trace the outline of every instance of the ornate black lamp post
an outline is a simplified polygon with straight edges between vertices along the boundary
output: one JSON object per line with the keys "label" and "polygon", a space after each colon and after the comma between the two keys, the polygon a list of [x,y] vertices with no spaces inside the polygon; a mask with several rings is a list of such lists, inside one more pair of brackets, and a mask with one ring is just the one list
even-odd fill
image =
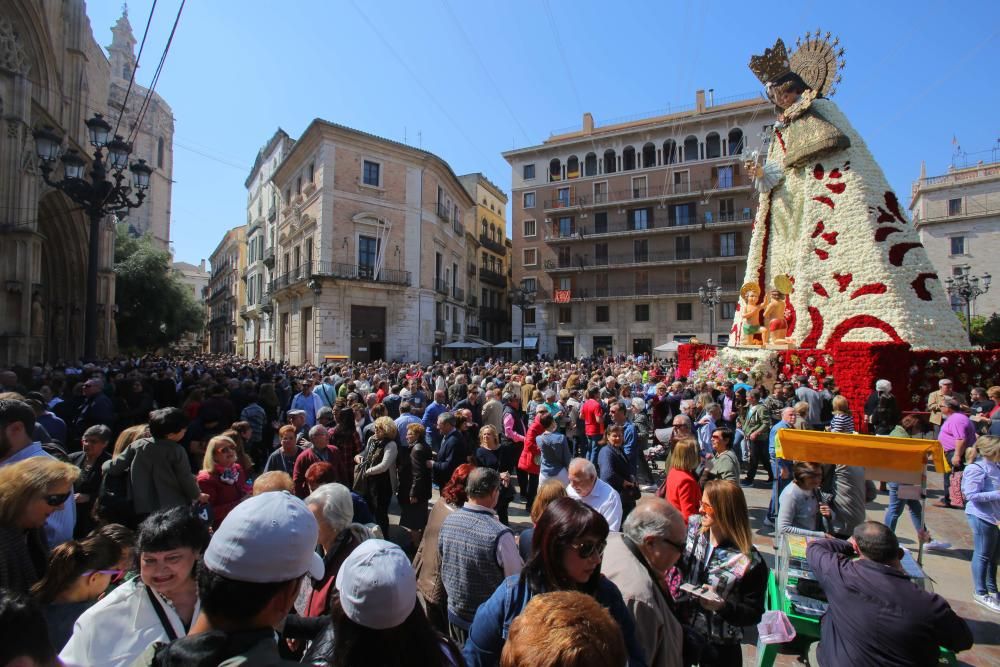
{"label": "ornate black lamp post", "polygon": [[988,272],[979,277],[965,273],[955,276],[946,278],[944,282],[949,296],[962,302],[964,306],[966,330],[971,342],[971,315],[972,305],[977,297],[987,292],[991,285],[991,276]]}
{"label": "ornate black lamp post", "polygon": [[509,299],[512,305],[517,306],[521,312],[521,335],[520,340],[521,360],[524,361],[524,313],[526,307],[534,304],[535,300],[535,292],[525,290],[519,286],[511,289],[509,295]]}
{"label": "ornate black lamp post", "polygon": [[[71,200],[81,206],[90,219],[90,238],[87,276],[84,345],[84,358],[89,361],[96,359],[97,323],[97,284],[101,219],[110,213],[140,206],[144,200],[152,169],[141,159],[128,166],[132,145],[116,134],[109,142],[112,127],[100,114],[86,121],[90,142],[94,149],[89,181],[85,178],[86,162],[78,152],[72,149],[62,152],[62,138],[49,127],[35,131],[33,135],[44,182],[67,195]],[[58,159],[63,164],[63,179],[58,181],[51,179]],[[132,184],[124,183],[128,177],[123,173],[127,167],[132,173]],[[129,198],[135,190],[134,199]]]}
{"label": "ornate black lamp post", "polygon": [[698,292],[701,303],[709,309],[710,318],[709,327],[709,345],[716,345],[714,337],[715,311],[722,298],[722,287],[714,285],[713,278],[708,278],[705,285],[699,288]]}

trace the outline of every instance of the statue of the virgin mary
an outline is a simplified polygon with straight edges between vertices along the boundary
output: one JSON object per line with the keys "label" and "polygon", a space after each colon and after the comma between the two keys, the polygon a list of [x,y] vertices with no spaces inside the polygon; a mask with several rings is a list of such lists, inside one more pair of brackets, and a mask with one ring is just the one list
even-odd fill
{"label": "statue of the virgin mary", "polygon": [[[801,348],[824,349],[842,341],[907,342],[915,348],[966,349],[970,343],[951,308],[941,282],[915,231],[862,138],[835,104],[828,99],[843,67],[843,50],[817,31],[790,54],[780,39],[761,56],[753,56],[749,67],[766,87],[768,97],[777,107],[778,115],[766,143],[766,161],[751,165],[761,195],[752,233],[744,289],[758,298],[777,290],[787,295],[783,321],[787,341]],[[730,340],[736,346],[760,343],[758,332],[768,322],[744,322],[742,312],[758,313],[760,304],[746,302],[737,315]]]}

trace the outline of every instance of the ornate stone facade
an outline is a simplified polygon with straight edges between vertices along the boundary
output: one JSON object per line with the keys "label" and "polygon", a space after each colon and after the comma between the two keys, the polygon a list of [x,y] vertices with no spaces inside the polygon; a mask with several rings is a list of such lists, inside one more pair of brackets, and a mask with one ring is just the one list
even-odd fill
{"label": "ornate stone facade", "polygon": [[[75,359],[82,353],[88,237],[88,220],[68,198],[43,184],[37,167],[32,131],[47,124],[66,137],[66,146],[88,155],[85,122],[95,112],[106,112],[110,79],[109,64],[93,36],[83,0],[6,0],[0,4],[0,115],[4,125],[0,140],[0,316],[0,366]],[[109,222],[102,232],[98,290],[99,318],[97,354],[106,356],[115,352],[113,324],[114,282],[112,267],[113,230]]]}

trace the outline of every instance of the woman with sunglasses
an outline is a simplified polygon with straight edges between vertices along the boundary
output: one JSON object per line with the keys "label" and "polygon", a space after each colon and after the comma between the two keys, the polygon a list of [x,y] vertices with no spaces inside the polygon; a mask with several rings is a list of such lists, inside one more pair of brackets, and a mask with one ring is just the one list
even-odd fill
{"label": "woman with sunglasses", "polygon": [[25,594],[47,571],[48,547],[42,527],[50,516],[61,509],[67,501],[71,501],[73,485],[81,472],[76,466],[45,456],[32,457],[0,468],[0,588]]}
{"label": "woman with sunglasses", "polygon": [[520,574],[507,578],[487,601],[480,606],[475,616],[463,653],[469,667],[482,667],[499,665],[502,650],[512,622],[534,596],[555,591],[578,591],[592,596],[607,609],[620,626],[629,654],[629,666],[645,665],[645,658],[635,638],[634,621],[624,602],[619,589],[599,572],[609,531],[607,521],[595,510],[574,499],[561,498],[552,502],[546,509],[535,526],[530,557]]}
{"label": "woman with sunglasses", "polygon": [[42,605],[49,631],[49,636],[57,652],[63,649],[72,633],[75,622],[83,612],[90,608],[107,589],[113,579],[121,575],[122,571],[118,566],[122,550],[120,545],[105,535],[96,533],[79,541],[72,540],[56,547],[50,555],[47,574],[31,588],[32,596]]}
{"label": "woman with sunglasses", "polygon": [[176,507],[151,514],[140,526],[137,541],[139,576],[118,587],[84,612],[76,621],[72,635],[59,656],[63,663],[74,665],[99,665],[103,667],[125,667],[133,664],[153,642],[169,642],[186,635],[200,610],[197,585],[195,577],[198,562],[209,541],[209,528],[190,507]]}
{"label": "woman with sunglasses", "polygon": [[230,437],[219,435],[209,440],[203,461],[202,469],[197,476],[197,484],[202,493],[208,496],[207,504],[211,511],[213,529],[217,529],[227,514],[247,496],[246,472],[237,460],[238,456],[237,446]]}
{"label": "woman with sunglasses", "polygon": [[689,521],[684,554],[678,567],[683,575],[683,583],[677,604],[678,618],[685,628],[684,661],[686,665],[698,664],[702,667],[742,665],[741,641],[744,627],[757,624],[763,614],[769,569],[753,545],[746,502],[740,485],[728,480],[713,480],[706,483],[701,501],[700,514],[692,516]]}

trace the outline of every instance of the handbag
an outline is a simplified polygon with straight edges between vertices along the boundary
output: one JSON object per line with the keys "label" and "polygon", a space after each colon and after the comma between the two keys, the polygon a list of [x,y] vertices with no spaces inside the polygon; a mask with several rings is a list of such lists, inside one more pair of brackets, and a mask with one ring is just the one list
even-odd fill
{"label": "handbag", "polygon": [[949,499],[951,506],[960,509],[964,507],[965,503],[965,498],[962,489],[962,484],[963,470],[956,469],[951,473],[949,487]]}

